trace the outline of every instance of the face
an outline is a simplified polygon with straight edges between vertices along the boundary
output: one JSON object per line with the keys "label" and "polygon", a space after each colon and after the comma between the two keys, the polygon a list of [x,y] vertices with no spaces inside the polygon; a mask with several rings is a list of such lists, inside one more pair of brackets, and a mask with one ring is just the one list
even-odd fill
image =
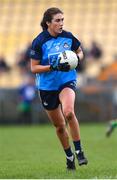
{"label": "face", "polygon": [[64,19],[63,14],[59,13],[55,15],[54,15],[52,20],[50,21],[52,22],[47,22],[48,28],[49,33],[53,36],[57,36],[58,34],[62,32],[63,28],[63,23]]}

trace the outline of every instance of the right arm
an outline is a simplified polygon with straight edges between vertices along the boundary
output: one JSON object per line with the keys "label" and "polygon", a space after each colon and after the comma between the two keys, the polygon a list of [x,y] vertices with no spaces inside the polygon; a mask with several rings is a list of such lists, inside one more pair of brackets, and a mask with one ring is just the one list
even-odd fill
{"label": "right arm", "polygon": [[40,63],[40,59],[42,59],[42,47],[40,46],[40,42],[37,38],[33,40],[31,49],[30,53],[31,63],[31,72],[35,74],[36,73],[49,72],[50,70],[50,65],[41,65]]}
{"label": "right arm", "polygon": [[47,66],[40,65],[39,61],[38,61],[35,59],[31,59],[31,72],[35,74],[36,73],[49,72],[50,70],[50,65],[45,65]]}
{"label": "right arm", "polygon": [[35,74],[36,73],[42,73],[43,72],[56,71],[54,70],[58,71],[62,71],[66,72],[70,70],[70,65],[69,64],[65,62],[66,63],[59,63],[61,64],[56,63],[56,61],[53,62],[53,64],[44,66],[42,64],[41,66],[38,59],[38,61],[35,59],[31,59],[31,72]]}

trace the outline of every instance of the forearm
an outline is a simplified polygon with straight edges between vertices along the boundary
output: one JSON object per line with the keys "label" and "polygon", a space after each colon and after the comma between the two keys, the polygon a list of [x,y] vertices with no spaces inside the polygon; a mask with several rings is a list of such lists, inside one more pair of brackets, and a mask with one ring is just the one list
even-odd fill
{"label": "forearm", "polygon": [[34,65],[36,66],[31,66],[31,71],[32,73],[36,73],[49,72],[50,70],[50,65],[42,66],[44,65]]}
{"label": "forearm", "polygon": [[76,52],[77,55],[80,60],[82,60],[84,58],[84,54],[81,48],[79,47]]}
{"label": "forearm", "polygon": [[77,53],[78,58],[79,56],[80,62],[82,60],[84,56],[83,51],[79,51],[81,52]]}

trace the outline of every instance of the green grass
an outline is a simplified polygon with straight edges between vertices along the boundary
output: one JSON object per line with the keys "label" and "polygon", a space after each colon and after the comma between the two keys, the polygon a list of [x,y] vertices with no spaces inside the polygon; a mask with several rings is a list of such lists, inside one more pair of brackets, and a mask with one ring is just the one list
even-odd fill
{"label": "green grass", "polygon": [[46,178],[51,179],[83,179],[88,178],[86,179],[97,178],[117,178],[117,131],[115,131],[110,138],[105,138],[106,125],[98,124],[80,124],[81,130],[81,136],[82,140],[83,148],[88,159],[90,163],[86,166],[82,167],[77,166],[77,170],[74,172],[68,172],[65,167],[65,158],[64,153],[58,140],[55,134],[55,131],[53,127],[48,125],[42,126],[1,126],[0,129],[0,179],[20,179],[24,178],[29,179],[29,178],[33,179],[37,178],[38,179],[42,179]]}

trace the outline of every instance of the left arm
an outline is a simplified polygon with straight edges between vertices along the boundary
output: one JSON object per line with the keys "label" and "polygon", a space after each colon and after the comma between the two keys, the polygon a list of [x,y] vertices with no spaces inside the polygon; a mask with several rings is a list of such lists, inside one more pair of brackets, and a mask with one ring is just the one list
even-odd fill
{"label": "left arm", "polygon": [[81,47],[80,47],[75,51],[80,61],[82,61],[84,56],[84,55],[83,51]]}

